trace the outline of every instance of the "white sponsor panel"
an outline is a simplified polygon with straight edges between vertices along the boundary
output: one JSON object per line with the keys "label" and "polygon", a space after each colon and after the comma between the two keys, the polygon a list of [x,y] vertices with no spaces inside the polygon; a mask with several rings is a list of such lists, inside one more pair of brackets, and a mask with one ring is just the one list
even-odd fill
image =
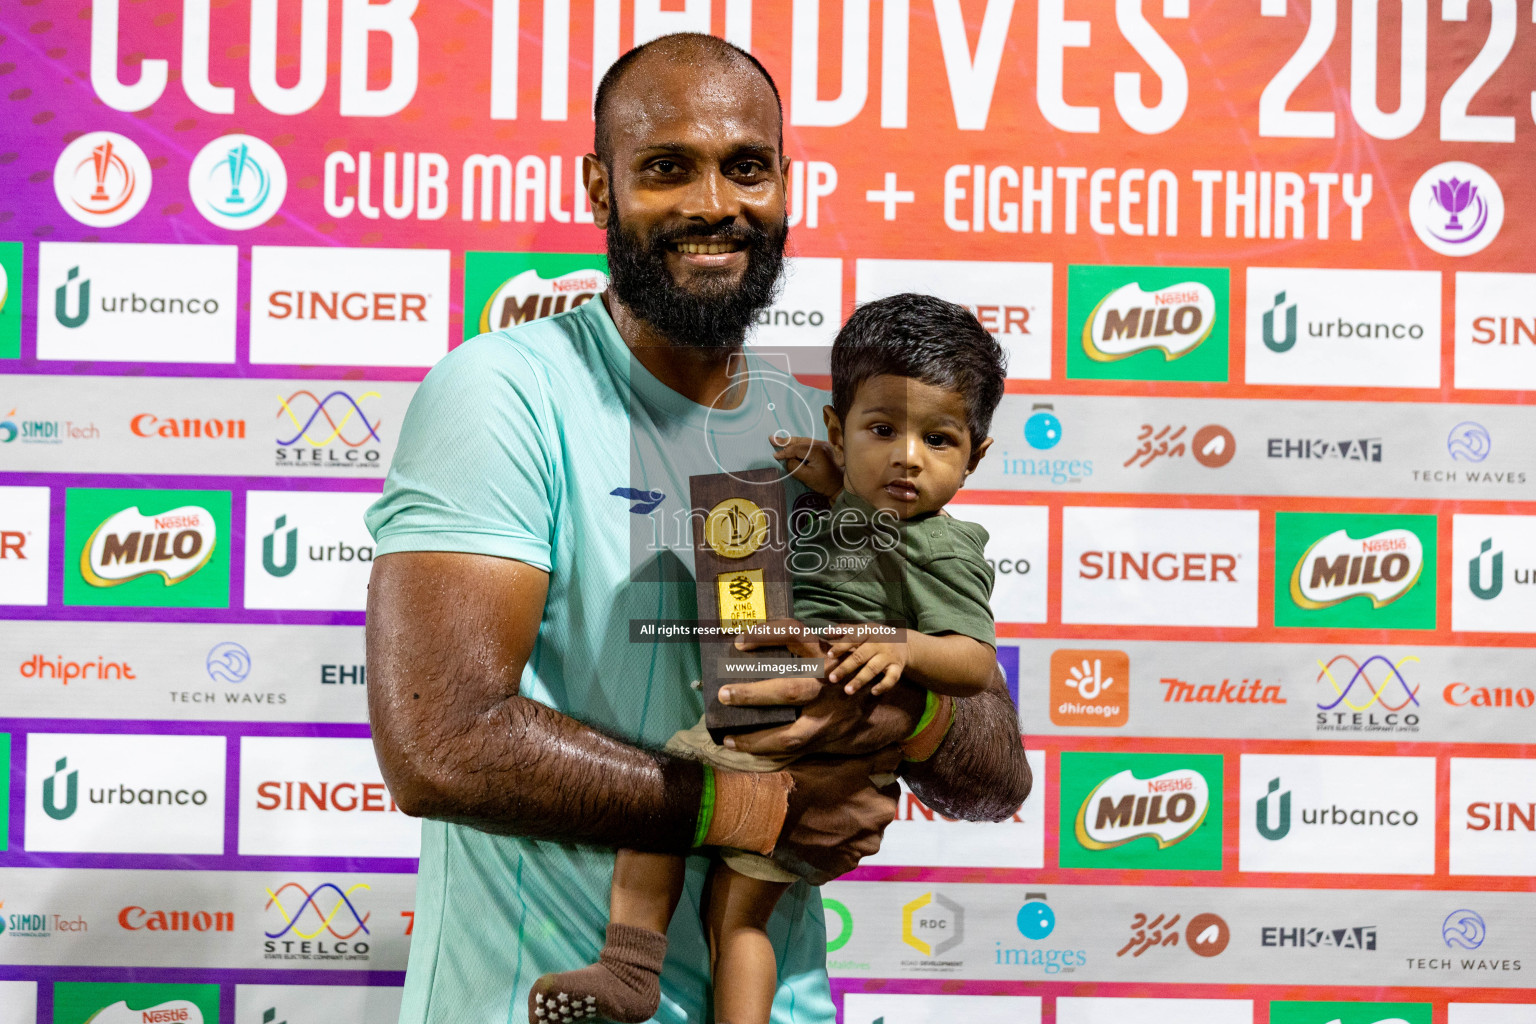
{"label": "white sponsor panel", "polygon": [[1453,545],[1452,630],[1536,633],[1536,516],[1510,516],[1455,514],[1453,518]]}
{"label": "white sponsor panel", "polygon": [[421,823],[398,810],[382,779],[370,738],[244,737],[241,742],[239,852],[243,855],[357,857],[419,857]]}
{"label": "white sponsor panel", "polygon": [[1455,387],[1461,389],[1522,390],[1536,389],[1536,273],[1459,272],[1455,274],[1454,361]]}
{"label": "white sponsor panel", "polygon": [[1440,272],[1319,268],[1250,267],[1247,272],[1246,345],[1246,383],[1254,384],[1309,385],[1372,387],[1438,387],[1440,383],[1441,277]]}
{"label": "white sponsor panel", "polygon": [[37,1024],[37,983],[33,981],[0,981],[0,1024]]}
{"label": "white sponsor panel", "polygon": [[374,545],[362,516],[378,496],[375,492],[253,491],[247,493],[245,561],[245,604],[248,608],[364,611]]}
{"label": "white sponsor panel", "polygon": [[1226,510],[1067,507],[1063,518],[1062,621],[1069,624],[1114,624],[1253,627],[1258,623],[1258,511]]}
{"label": "white sponsor panel", "polygon": [[994,621],[1012,623],[1044,623],[1047,617],[1047,603],[1049,543],[1049,510],[1042,506],[951,504],[945,508],[954,518],[981,524],[989,533],[985,554],[995,573],[991,604]]}
{"label": "white sponsor panel", "polygon": [[0,487],[0,605],[46,605],[47,595],[50,537],[50,490],[45,487]]}
{"label": "white sponsor panel", "polygon": [[[343,1022],[379,1022],[394,1021],[399,1019],[403,989],[390,986],[328,985],[237,985],[235,989],[235,1024],[339,1024]],[[268,1011],[276,1011],[271,1017],[267,1016]]]}
{"label": "white sponsor panel", "polygon": [[1041,1020],[1041,997],[871,993],[849,992],[844,998],[842,1021],[846,1024],[929,1024],[939,1021],[963,1021],[967,1024],[1038,1024]]}
{"label": "white sponsor panel", "polygon": [[843,260],[832,257],[786,257],[779,292],[772,305],[758,314],[755,325],[750,329],[748,343],[771,346],[830,346],[842,322]]}
{"label": "white sponsor panel", "polygon": [[1347,874],[1432,874],[1435,869],[1435,759],[1431,757],[1321,756],[1245,754],[1241,756],[1239,865],[1241,871]]}
{"label": "white sponsor panel", "polygon": [[234,363],[237,310],[237,246],[207,245],[43,242],[38,250],[37,358],[47,360],[97,360],[129,362]]}
{"label": "white sponsor panel", "polygon": [[[877,866],[1040,868],[1044,866],[1044,800],[1028,800],[1009,823],[950,821],[922,803],[903,783],[896,818],[884,833],[879,852],[860,863]],[[1026,752],[1033,776],[1032,793],[1046,793],[1046,753],[1032,750]]]}
{"label": "white sponsor panel", "polygon": [[25,847],[30,851],[167,854],[223,854],[224,845],[225,770],[226,740],[221,736],[124,735],[56,733],[32,733],[27,736]]}
{"label": "white sponsor panel", "polygon": [[1536,761],[1512,758],[1452,758],[1450,766],[1450,874],[1536,877]]}
{"label": "white sponsor panel", "polygon": [[1536,1024],[1536,1003],[1512,1004],[1501,1004],[1481,1003],[1467,1004],[1449,1003],[1448,1008],[1447,1024]]}
{"label": "white sponsor panel", "polygon": [[1056,1024],[1182,1024],[1253,1024],[1253,1004],[1251,1000],[1082,997],[1061,996],[1056,1001]]}
{"label": "white sponsor panel", "polygon": [[277,364],[430,367],[448,351],[449,254],[447,250],[256,246],[252,247],[250,357],[252,364]]}
{"label": "white sponsor panel", "polygon": [[905,292],[927,293],[968,307],[1003,346],[1008,358],[1007,376],[1014,378],[1045,380],[1051,376],[1052,288],[1052,263],[972,261],[860,259],[856,261],[856,301],[859,305],[880,298]]}

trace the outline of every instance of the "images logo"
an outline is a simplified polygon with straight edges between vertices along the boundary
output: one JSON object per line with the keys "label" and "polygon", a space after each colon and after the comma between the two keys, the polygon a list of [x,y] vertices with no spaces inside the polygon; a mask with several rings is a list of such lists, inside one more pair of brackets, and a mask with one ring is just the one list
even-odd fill
{"label": "images logo", "polygon": [[230,522],[230,496],[227,492],[205,491],[73,489],[66,490],[66,572],[63,599],[67,605],[107,605],[161,607],[227,607],[229,572],[228,544],[220,544],[221,524]]}
{"label": "images logo", "polygon": [[1020,909],[1016,917],[1016,927],[1025,938],[1038,941],[1049,937],[1055,929],[1056,917],[1054,911],[1046,901],[1046,893],[1027,893],[1025,903]]}
{"label": "images logo", "polygon": [[20,354],[20,337],[24,249],[20,242],[0,242],[0,359],[18,358]]}
{"label": "images logo", "polygon": [[964,910],[959,904],[940,893],[925,893],[902,907],[902,942],[927,957],[939,956],[960,944],[964,937]]}
{"label": "images logo", "polygon": [[1409,218],[1420,241],[1433,251],[1447,256],[1464,256],[1476,253],[1490,245],[1501,228],[1505,213],[1504,199],[1497,181],[1479,166],[1463,161],[1448,161],[1430,168],[1418,180],[1409,196]]}
{"label": "images logo", "polygon": [[152,173],[148,158],[135,142],[114,132],[98,131],[84,134],[67,145],[56,162],[53,178],[55,194],[61,206],[73,219],[92,227],[112,227],[125,223],[143,209],[151,191]]}
{"label": "images logo", "polygon": [[238,643],[227,641],[216,644],[208,653],[205,663],[206,670],[211,680],[235,684],[243,682],[249,675],[252,667],[252,660],[248,650]]}
{"label": "images logo", "polygon": [[1277,512],[1276,517],[1275,621],[1277,626],[1330,626],[1376,628],[1432,629],[1435,625],[1436,526],[1434,516]]}
{"label": "images logo", "polygon": [[1221,862],[1222,757],[1216,755],[1136,754],[1062,753],[1061,835],[1074,837],[1075,842],[1062,841],[1060,867],[1220,870]]}
{"label": "images logo", "polygon": [[86,983],[55,982],[54,987],[54,1023],[59,1024],[218,1024],[219,986],[215,984]]}
{"label": "images logo", "polygon": [[236,134],[215,139],[203,147],[191,164],[188,181],[189,193],[198,211],[213,225],[231,230],[247,230],[264,224],[278,211],[286,195],[287,179],[285,166],[276,151],[263,140],[248,135]]}
{"label": "images logo", "polygon": [[1062,425],[1054,413],[1054,406],[1049,403],[1032,404],[1032,413],[1024,424],[1024,434],[1026,442],[1033,448],[1040,450],[1048,450],[1055,447],[1060,441],[1062,436]]}
{"label": "images logo", "polygon": [[1227,337],[1228,270],[1212,268],[1070,266],[1068,296],[1069,338],[1067,372],[1068,379],[1133,379],[1226,381],[1228,364]]}
{"label": "images logo", "polygon": [[1050,719],[1054,725],[1072,727],[1122,726],[1127,722],[1129,713],[1130,672],[1129,657],[1125,652],[1113,650],[1078,650],[1065,649],[1052,652],[1050,667]]}
{"label": "images logo", "polygon": [[1451,430],[1447,438],[1447,450],[1453,460],[1480,463],[1484,461],[1491,452],[1491,435],[1482,425],[1469,421],[1458,424]]}
{"label": "images logo", "polygon": [[605,256],[594,254],[529,254],[469,252],[466,256],[464,309],[468,311],[478,310],[478,316],[466,315],[464,319],[465,340],[483,333],[508,328],[574,308],[596,297],[607,285],[607,261]]}
{"label": "images logo", "polygon": [[1448,915],[1442,924],[1442,937],[1447,947],[1471,950],[1479,948],[1488,936],[1485,922],[1477,912],[1467,909],[1458,909]]}

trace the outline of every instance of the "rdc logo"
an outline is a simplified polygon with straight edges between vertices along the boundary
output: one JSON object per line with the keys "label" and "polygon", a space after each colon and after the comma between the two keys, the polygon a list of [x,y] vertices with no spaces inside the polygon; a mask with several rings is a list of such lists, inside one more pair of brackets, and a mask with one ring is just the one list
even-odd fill
{"label": "rdc logo", "polygon": [[275,149],[261,139],[240,134],[221,137],[207,144],[192,162],[188,183],[189,192],[198,211],[214,225],[232,230],[247,230],[264,224],[278,211],[286,195],[287,179],[285,166]]}

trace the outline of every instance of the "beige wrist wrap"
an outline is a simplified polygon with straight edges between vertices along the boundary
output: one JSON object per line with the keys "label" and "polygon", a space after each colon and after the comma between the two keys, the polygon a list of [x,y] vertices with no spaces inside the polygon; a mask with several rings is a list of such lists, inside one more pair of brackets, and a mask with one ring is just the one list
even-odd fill
{"label": "beige wrist wrap", "polygon": [[794,785],[788,772],[737,772],[717,770],[715,774],[715,804],[713,814],[702,845],[730,847],[768,856],[775,847],[787,814],[788,797]]}

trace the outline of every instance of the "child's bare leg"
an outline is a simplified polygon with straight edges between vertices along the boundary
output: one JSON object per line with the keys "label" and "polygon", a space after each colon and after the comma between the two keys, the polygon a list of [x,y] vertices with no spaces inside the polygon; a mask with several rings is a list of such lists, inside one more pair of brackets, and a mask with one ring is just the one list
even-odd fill
{"label": "child's bare leg", "polygon": [[716,1024],[768,1024],[777,984],[777,958],[765,930],[776,904],[790,883],[760,880],[743,875],[722,862],[713,864],[707,885],[705,924],[711,952]]}
{"label": "child's bare leg", "polygon": [[597,963],[579,970],[542,976],[534,985],[529,996],[529,1020],[535,1024],[556,1024],[601,1019],[636,1024],[654,1016],[659,1004],[659,976],[667,948],[666,931],[685,882],[685,859],[680,856],[621,849],[617,851],[610,900],[610,917],[606,943]]}

